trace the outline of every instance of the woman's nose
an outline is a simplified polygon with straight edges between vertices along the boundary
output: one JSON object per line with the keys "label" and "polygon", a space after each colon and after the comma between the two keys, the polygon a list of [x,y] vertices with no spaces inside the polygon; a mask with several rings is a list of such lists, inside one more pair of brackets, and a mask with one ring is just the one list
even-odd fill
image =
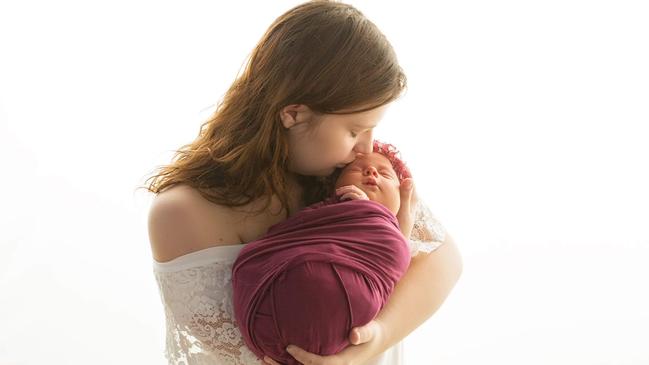
{"label": "woman's nose", "polygon": [[357,153],[368,154],[372,152],[372,144],[360,143],[355,146],[354,151]]}
{"label": "woman's nose", "polygon": [[373,140],[372,133],[371,132],[367,133],[367,137],[362,140],[358,142],[354,148],[354,151],[358,153],[368,154],[372,153],[373,149]]}

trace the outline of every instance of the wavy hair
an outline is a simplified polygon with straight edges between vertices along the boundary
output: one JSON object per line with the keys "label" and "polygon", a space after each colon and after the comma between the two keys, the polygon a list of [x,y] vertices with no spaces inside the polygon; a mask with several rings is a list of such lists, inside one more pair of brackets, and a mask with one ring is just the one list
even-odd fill
{"label": "wavy hair", "polygon": [[[267,209],[272,195],[277,196],[288,217],[290,213],[286,185],[288,178],[288,145],[287,132],[280,121],[280,109],[289,104],[305,104],[317,114],[347,114],[365,111],[384,105],[398,98],[406,88],[406,77],[388,40],[375,25],[353,6],[335,1],[318,0],[304,3],[289,10],[275,20],[262,37],[245,62],[245,67],[221,99],[212,115],[201,125],[198,137],[175,152],[172,162],[145,181],[153,180],[144,188],[156,194],[176,184],[186,184],[196,189],[208,201],[227,206],[242,206],[260,197],[269,199],[261,210]],[[298,181],[304,188],[302,198],[307,204],[323,198],[332,183],[330,177],[298,176]]]}

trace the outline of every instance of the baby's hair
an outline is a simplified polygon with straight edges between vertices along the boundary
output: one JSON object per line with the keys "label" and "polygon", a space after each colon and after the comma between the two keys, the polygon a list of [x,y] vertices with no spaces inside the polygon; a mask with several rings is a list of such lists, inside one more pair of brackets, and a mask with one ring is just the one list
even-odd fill
{"label": "baby's hair", "polygon": [[390,162],[392,166],[396,173],[400,183],[405,179],[412,177],[410,171],[403,160],[401,158],[399,150],[393,145],[388,143],[381,142],[375,139],[373,145],[373,151],[381,154],[387,158]]}

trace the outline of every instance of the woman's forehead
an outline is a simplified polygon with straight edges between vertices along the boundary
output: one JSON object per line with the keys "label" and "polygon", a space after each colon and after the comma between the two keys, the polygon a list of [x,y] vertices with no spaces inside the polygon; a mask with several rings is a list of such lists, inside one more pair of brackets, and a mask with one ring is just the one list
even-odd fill
{"label": "woman's forehead", "polygon": [[335,119],[340,120],[351,126],[370,129],[375,127],[382,118],[384,114],[387,109],[388,105],[384,105],[373,109],[362,112],[346,114],[328,114],[329,117]]}

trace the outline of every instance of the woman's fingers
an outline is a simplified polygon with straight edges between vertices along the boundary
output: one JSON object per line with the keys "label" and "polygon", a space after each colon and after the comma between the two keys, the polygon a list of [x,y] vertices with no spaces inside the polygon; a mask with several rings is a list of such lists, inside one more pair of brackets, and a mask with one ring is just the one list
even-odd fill
{"label": "woman's fingers", "polygon": [[263,365],[267,364],[276,365],[281,365],[281,364],[275,361],[269,357],[268,356],[264,356],[264,360],[262,362]]}
{"label": "woman's fingers", "polygon": [[409,238],[414,224],[413,210],[416,203],[412,200],[416,200],[416,193],[414,193],[414,182],[411,178],[407,178],[400,184],[400,207],[396,216],[400,224],[401,231],[406,238]]}
{"label": "woman's fingers", "polygon": [[362,344],[368,342],[374,338],[380,336],[382,328],[377,320],[373,320],[363,326],[355,327],[350,331],[349,341],[354,345]]}
{"label": "woman's fingers", "polygon": [[[294,345],[290,345],[287,350],[299,363],[306,365],[342,365],[359,362],[351,359],[358,360],[359,352],[350,352],[352,345],[338,353],[332,355],[322,356],[310,353]],[[383,341],[385,334],[384,328],[380,322],[375,319],[363,326],[353,327],[350,333],[350,341],[356,345],[373,341]]]}
{"label": "woman's fingers", "polygon": [[350,341],[353,345],[357,345],[363,343],[368,341],[363,339],[367,338],[367,336],[362,336],[361,334],[361,330],[359,329],[352,329],[350,337]]}
{"label": "woman's fingers", "polygon": [[400,185],[401,208],[408,211],[411,206],[412,202],[412,193],[414,189],[414,182],[412,178],[406,178]]}
{"label": "woman's fingers", "polygon": [[[287,350],[296,360],[305,365],[340,365],[352,363],[351,359],[358,359],[358,353],[349,353],[350,346],[337,354],[322,356],[308,352],[295,345],[288,345]],[[374,340],[379,341],[383,341],[385,334],[384,326],[376,318],[365,325],[353,328],[350,332],[350,342],[355,345],[366,343]]]}
{"label": "woman's fingers", "polygon": [[323,361],[323,357],[306,351],[297,346],[293,345],[289,345],[286,350],[298,361],[302,364],[309,365],[317,365],[326,364]]}

